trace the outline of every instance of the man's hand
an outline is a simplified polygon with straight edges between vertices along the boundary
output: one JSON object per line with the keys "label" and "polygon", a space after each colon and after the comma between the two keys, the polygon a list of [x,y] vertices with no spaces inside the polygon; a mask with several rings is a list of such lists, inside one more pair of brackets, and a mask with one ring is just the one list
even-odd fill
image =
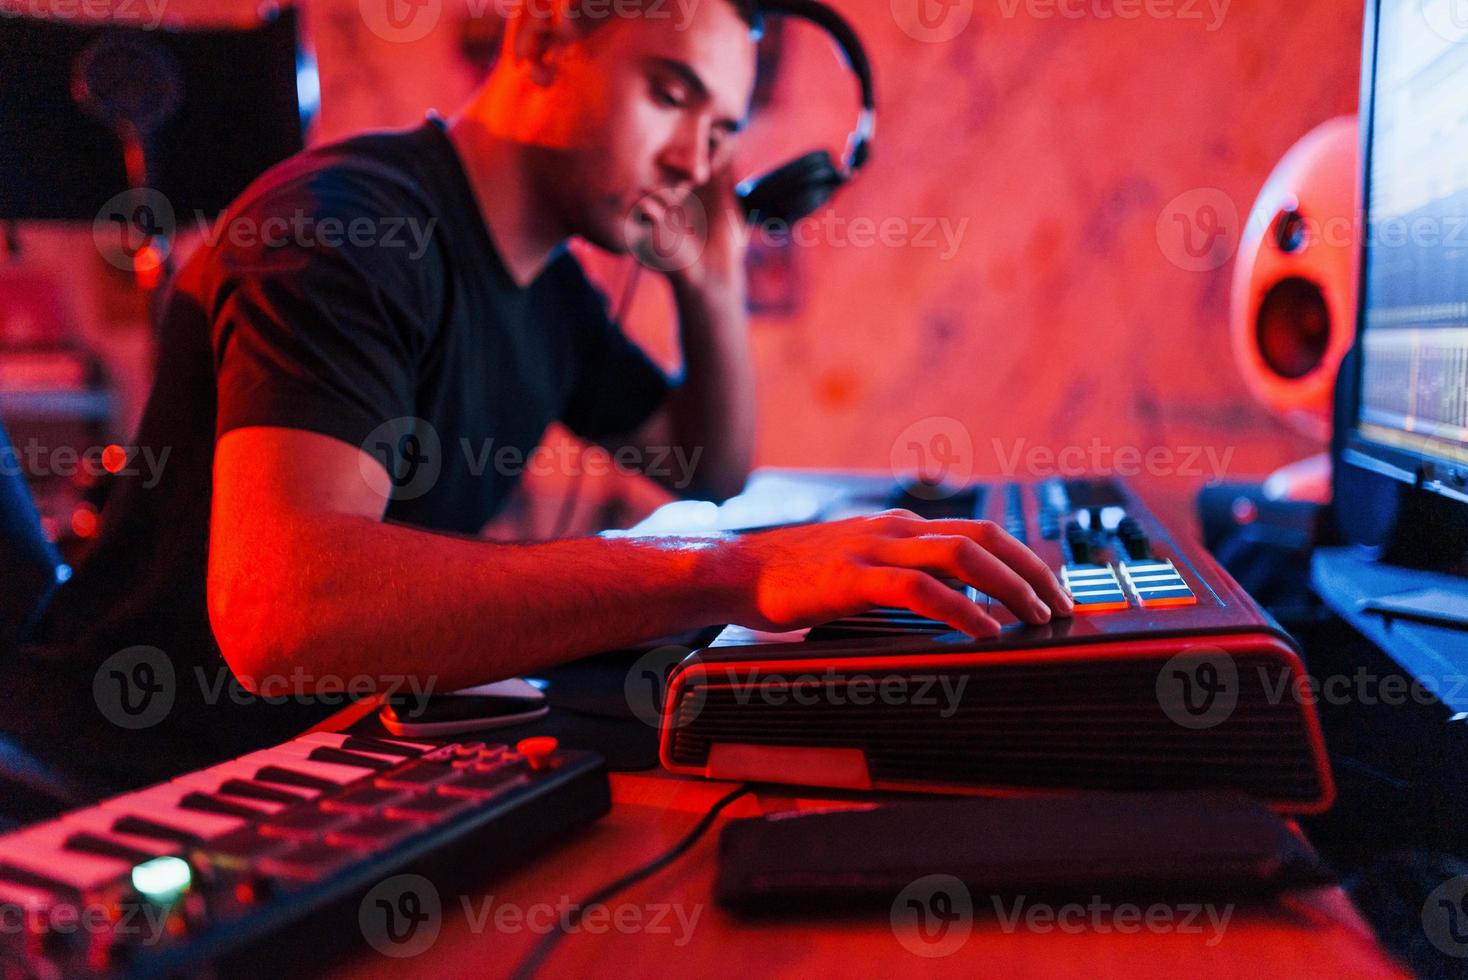
{"label": "man's hand", "polygon": [[999,600],[1026,623],[1042,624],[1055,615],[1070,616],[1074,605],[1048,567],[1033,552],[991,521],[925,520],[908,511],[894,510],[868,517],[761,532],[730,542],[729,549],[737,581],[733,621],[751,628],[782,631],[815,625],[880,606],[905,608],[980,638],[998,635],[1000,624],[980,607],[940,579],[958,579]]}
{"label": "man's hand", "polygon": [[[709,182],[695,189],[682,207],[672,209],[664,215],[664,222],[677,225],[688,239],[678,261],[664,265],[667,275],[677,289],[722,293],[735,289],[742,300],[747,239],[743,213],[734,194],[735,182],[731,163],[727,162],[714,172]],[[677,234],[672,227],[663,230],[665,235]]]}
{"label": "man's hand", "polygon": [[745,308],[743,213],[734,196],[732,170],[725,165],[681,207],[664,212],[659,227],[645,239],[639,259],[667,273],[678,309],[685,372],[668,400],[638,431],[601,443],[613,452],[628,444],[639,448],[643,459],[665,459],[667,447],[675,447],[696,464],[692,484],[670,485],[677,493],[721,500],[738,493],[744,484],[752,463],[755,426],[755,376]]}

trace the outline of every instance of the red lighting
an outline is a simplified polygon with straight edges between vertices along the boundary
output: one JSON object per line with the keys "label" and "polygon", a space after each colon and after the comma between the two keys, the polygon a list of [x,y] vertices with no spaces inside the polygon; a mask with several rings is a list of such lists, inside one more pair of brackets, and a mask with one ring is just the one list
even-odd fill
{"label": "red lighting", "polygon": [[98,517],[94,509],[89,505],[81,505],[72,512],[70,523],[72,532],[79,538],[87,539],[95,535],[99,524]]}
{"label": "red lighting", "polygon": [[133,264],[135,276],[139,286],[146,290],[155,289],[159,284],[162,277],[164,258],[162,251],[155,244],[148,244],[139,250],[133,257]]}
{"label": "red lighting", "polygon": [[127,451],[117,444],[110,444],[103,449],[102,456],[102,464],[107,473],[117,474],[127,465]]}

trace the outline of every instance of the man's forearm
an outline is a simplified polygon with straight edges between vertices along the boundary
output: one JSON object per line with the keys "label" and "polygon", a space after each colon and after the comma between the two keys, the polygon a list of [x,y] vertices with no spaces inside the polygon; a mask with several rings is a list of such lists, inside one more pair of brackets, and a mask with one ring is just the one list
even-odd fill
{"label": "man's forearm", "polygon": [[[311,678],[414,677],[441,692],[545,668],[572,658],[726,621],[731,609],[732,573],[715,539],[578,539],[510,546],[444,535],[348,515],[314,515],[254,554],[267,556],[268,567],[231,577],[229,568],[211,570],[241,584],[219,592],[211,610],[220,645],[241,682],[259,689],[264,678],[288,677],[298,668]],[[249,583],[270,582],[269,595]]]}
{"label": "man's forearm", "polygon": [[695,286],[675,281],[673,289],[678,311],[685,368],[682,382],[670,398],[669,413],[674,440],[692,460],[698,454],[693,487],[674,489],[704,493],[723,499],[740,491],[752,465],[756,420],[755,377],[742,284],[736,280],[720,286]]}

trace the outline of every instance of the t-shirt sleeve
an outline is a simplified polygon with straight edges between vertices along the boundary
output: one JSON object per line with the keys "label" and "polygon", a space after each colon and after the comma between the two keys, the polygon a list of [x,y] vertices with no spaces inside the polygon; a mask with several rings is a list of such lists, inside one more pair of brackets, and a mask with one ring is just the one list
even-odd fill
{"label": "t-shirt sleeve", "polygon": [[605,297],[578,272],[579,286],[575,291],[579,308],[575,317],[579,324],[577,361],[579,368],[561,419],[576,434],[587,439],[601,439],[630,433],[647,420],[666,400],[671,388],[670,379],[640,347],[631,341],[608,315]]}
{"label": "t-shirt sleeve", "polygon": [[[218,396],[216,437],[245,426],[282,426],[320,433],[360,447],[382,422],[414,415],[417,356],[423,347],[426,312],[432,308],[424,269],[415,264],[432,261],[432,251],[419,256],[374,243],[372,230],[381,224],[372,216],[402,212],[403,203],[380,200],[383,190],[327,172],[314,175],[305,184],[269,194],[226,222],[226,240],[238,228],[270,235],[270,244],[222,242],[214,259],[219,278],[211,320]],[[294,222],[294,230],[282,230],[281,219]]]}

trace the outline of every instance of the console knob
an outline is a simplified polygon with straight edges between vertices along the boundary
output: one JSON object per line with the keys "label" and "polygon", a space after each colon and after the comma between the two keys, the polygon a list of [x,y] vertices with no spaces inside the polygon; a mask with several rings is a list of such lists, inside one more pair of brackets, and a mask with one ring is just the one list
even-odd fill
{"label": "console knob", "polygon": [[541,736],[523,739],[516,744],[516,751],[525,757],[530,766],[534,769],[542,769],[549,766],[553,756],[559,747],[557,738],[547,736]]}

